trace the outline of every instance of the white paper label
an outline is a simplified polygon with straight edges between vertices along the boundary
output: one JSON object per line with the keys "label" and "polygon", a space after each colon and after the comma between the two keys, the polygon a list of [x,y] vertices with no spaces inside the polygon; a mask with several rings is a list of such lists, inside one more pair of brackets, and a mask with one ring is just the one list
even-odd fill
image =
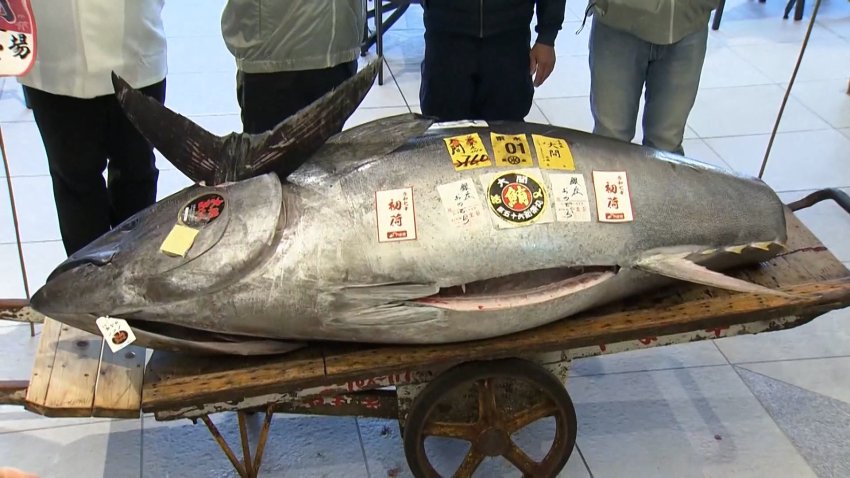
{"label": "white paper label", "polygon": [[630,192],[628,186],[628,182],[626,173],[622,171],[593,171],[593,177],[595,196],[597,205],[598,219],[601,222],[628,222],[633,220],[633,215],[630,200]]}
{"label": "white paper label", "polygon": [[463,227],[477,225],[482,223],[484,219],[484,212],[482,204],[476,191],[474,183],[470,178],[438,186],[437,189],[444,207],[451,222],[456,226]]}
{"label": "white paper label", "polygon": [[568,222],[587,222],[591,221],[591,216],[590,205],[586,183],[582,174],[549,174],[549,179],[551,184],[553,199],[557,221]]}
{"label": "white paper label", "polygon": [[100,317],[95,321],[109,347],[113,353],[117,352],[134,342],[136,338],[133,332],[125,320],[107,317]]}
{"label": "white paper label", "polygon": [[456,121],[450,121],[433,123],[428,129],[448,129],[452,128],[475,127],[488,127],[488,122],[481,120],[460,120]]}
{"label": "white paper label", "polygon": [[416,239],[416,229],[412,187],[392,190],[376,191],[376,198],[378,242],[392,242]]}

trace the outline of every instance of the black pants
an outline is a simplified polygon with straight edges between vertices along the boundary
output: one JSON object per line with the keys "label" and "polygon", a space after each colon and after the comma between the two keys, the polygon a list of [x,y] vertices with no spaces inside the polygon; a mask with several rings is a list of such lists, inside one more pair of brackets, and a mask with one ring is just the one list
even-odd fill
{"label": "black pants", "polygon": [[[67,254],[72,254],[137,212],[154,203],[156,199],[158,173],[152,147],[126,117],[114,95],[101,96],[91,99],[82,99],[52,94],[36,89],[25,87],[47,155],[62,240]],[[164,103],[166,86],[164,81],[139,90]],[[108,180],[104,183],[103,172],[108,167]]]}
{"label": "black pants", "polygon": [[237,99],[241,109],[241,115],[244,133],[259,133],[271,130],[281,122],[318,99],[357,73],[357,60],[322,69],[265,73],[251,73],[237,72]]}
{"label": "black pants", "polygon": [[522,121],[530,110],[534,92],[530,69],[530,32],[526,30],[516,30],[481,39],[473,37],[440,32],[425,31],[425,53],[421,68],[420,100],[422,113],[444,121],[467,119],[502,120]]}

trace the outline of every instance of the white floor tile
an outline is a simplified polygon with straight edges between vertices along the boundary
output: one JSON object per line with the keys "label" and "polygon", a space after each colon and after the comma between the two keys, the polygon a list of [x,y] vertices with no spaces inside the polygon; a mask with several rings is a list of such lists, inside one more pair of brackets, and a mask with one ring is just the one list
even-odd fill
{"label": "white floor tile", "polygon": [[[49,169],[45,151],[40,133],[35,122],[21,122],[19,123],[4,123],[0,126],[2,133],[12,177],[25,176],[48,175]],[[0,176],[5,177],[5,168],[0,168]]]}
{"label": "white floor tile", "polygon": [[407,107],[406,101],[394,79],[390,70],[385,67],[384,78],[384,84],[380,85],[375,81],[372,88],[362,102],[360,107],[365,108],[392,107]]}
{"label": "white floor tile", "polygon": [[542,99],[534,100],[543,113],[553,125],[588,132],[593,131],[593,118],[589,108],[589,100],[587,96],[582,97]]}
{"label": "white floor tile", "polygon": [[[784,89],[777,85],[759,85],[754,86],[706,89],[700,91],[688,122],[689,126],[702,138],[724,136],[762,134],[768,134],[772,131],[784,94]],[[788,100],[778,131],[789,131],[810,130],[828,128],[828,124],[792,97]]]}
{"label": "white floor tile", "polygon": [[528,115],[524,119],[524,121],[532,123],[547,124],[549,123],[548,118],[544,115],[542,111],[536,103],[537,102],[533,102]]}
{"label": "white floor tile", "polygon": [[[728,47],[707,50],[700,81],[700,88],[713,88],[770,84],[775,82],[762,73]],[[729,73],[734,71],[734,75]]]}
{"label": "white floor tile", "polygon": [[850,149],[850,139],[835,130],[824,130],[778,134],[773,145],[765,170],[764,179],[770,186],[779,191],[850,186],[850,171],[847,167],[847,153]]}
{"label": "white floor tile", "polygon": [[34,294],[39,288],[45,284],[47,278],[54,269],[64,261],[67,257],[61,241],[49,241],[45,242],[25,243],[23,247],[25,263],[27,270],[27,275],[29,282],[30,291]]}
{"label": "white floor tile", "polygon": [[225,45],[222,35],[219,32],[213,35],[195,36],[172,36],[167,39],[168,67],[168,73],[167,84],[172,74],[221,72],[235,75],[236,71],[235,59]]}
{"label": "white floor tile", "polygon": [[407,104],[411,106],[420,104],[419,93],[421,81],[421,71],[418,63],[408,63],[404,64],[396,64],[391,66],[392,70],[392,74]]}
{"label": "white floor tile", "polygon": [[20,84],[14,79],[9,78],[5,83],[1,92],[0,90],[0,122],[10,122],[33,121],[32,112],[26,108],[23,96],[23,91]]}
{"label": "white floor tile", "polygon": [[[41,324],[36,324],[35,328],[36,332],[35,336],[31,336],[29,324],[12,323],[7,321],[0,321],[5,326],[0,326],[0,345],[2,345],[2,361],[0,361],[0,380],[20,380],[29,381],[37,349],[41,336]],[[0,428],[2,428],[3,416],[0,412]]]}
{"label": "white floor tile", "polygon": [[831,80],[795,82],[792,91],[792,95],[812,111],[826,121],[834,128],[850,128],[850,95],[847,94],[849,73],[846,78]]}
{"label": "white floor tile", "polygon": [[237,101],[235,72],[211,72],[203,73],[168,74],[165,106],[184,116],[205,115],[221,115],[238,114],[240,110]]}
{"label": "white floor tile", "polygon": [[585,97],[589,96],[591,83],[586,51],[584,55],[562,55],[557,57],[555,67],[549,78],[539,87],[535,90],[534,99],[569,97]]}
{"label": "white floor tile", "polygon": [[26,298],[24,285],[20,265],[18,250],[16,244],[13,243],[9,244],[0,244],[0,264],[2,264],[2,272],[0,272],[0,298]]}
{"label": "white floor tile", "polygon": [[579,423],[578,443],[594,476],[660,477],[667,476],[679,478],[713,476],[756,477],[773,476],[815,477],[814,473],[730,366],[712,367],[573,378],[567,385],[576,404]]}
{"label": "white floor tile", "polygon": [[728,363],[711,341],[703,341],[694,343],[673,345],[579,359],[573,362],[571,368],[571,376],[596,375],[643,371],[681,368],[701,366],[723,365]]}
{"label": "white floor tile", "polygon": [[13,177],[13,185],[19,220],[22,241],[25,242],[57,240],[61,238],[54,200],[51,180],[49,176],[28,176],[26,177]]}
{"label": "white floor tile", "polygon": [[184,0],[178,3],[165,3],[162,14],[165,32],[168,38],[176,37],[197,36],[211,37],[215,35],[221,35],[221,14],[226,0]]}
{"label": "white floor tile", "polygon": [[[846,66],[850,61],[850,43],[842,39],[834,42],[810,42],[807,48],[797,76],[798,81],[830,79],[846,79],[848,75]],[[761,71],[776,83],[790,81],[801,47],[799,43],[776,43],[774,44],[738,46],[731,48],[741,57]]]}
{"label": "white floor tile", "polygon": [[[263,477],[295,476],[354,477],[368,476],[354,418],[310,417],[275,415],[272,421],[259,475]],[[185,420],[174,422],[155,422],[153,418],[144,416],[143,476],[159,477],[170,476],[235,476],[232,466],[203,423],[199,421],[196,426]],[[228,413],[213,416],[214,423],[235,452],[241,457],[241,449],[236,415]],[[253,450],[263,418],[261,413],[248,418],[252,427],[249,435]]]}
{"label": "white floor tile", "polygon": [[704,140],[697,138],[683,139],[684,155],[689,158],[713,165],[725,169],[732,169]]}
{"label": "white floor tile", "polygon": [[850,368],[850,357],[832,358],[747,364],[741,367],[758,373],[850,404],[850,376],[847,372]]}
{"label": "white floor tile", "polygon": [[[123,478],[140,477],[141,445],[140,420],[123,420],[71,426],[60,426],[24,432],[0,434],[0,463],[30,472],[42,477],[119,477]],[[59,419],[47,419],[55,421],[54,425],[58,424]]]}
{"label": "white floor tile", "polygon": [[809,323],[792,329],[755,335],[749,335],[720,339],[714,342],[732,364],[739,364],[751,362],[842,356],[850,355],[850,310],[843,309],[830,312],[814,319]]}
{"label": "white floor tile", "polygon": [[16,243],[16,238],[11,203],[7,182],[6,178],[0,178],[0,244]]}

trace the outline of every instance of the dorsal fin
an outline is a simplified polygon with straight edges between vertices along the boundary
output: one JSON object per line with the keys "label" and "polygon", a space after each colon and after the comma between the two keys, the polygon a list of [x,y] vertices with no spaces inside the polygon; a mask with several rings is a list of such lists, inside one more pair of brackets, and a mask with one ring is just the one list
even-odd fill
{"label": "dorsal fin", "polygon": [[271,131],[260,134],[232,133],[224,137],[212,134],[187,118],[174,112],[129,86],[125,81],[113,73],[112,78],[118,100],[131,122],[175,167],[196,182],[203,182],[209,186],[275,172],[282,179],[298,168],[335,133],[340,130],[345,122],[360,104],[371,88],[380,66],[380,60],[375,60],[351,78],[319,99],[282,122]]}
{"label": "dorsal fin", "polygon": [[434,120],[415,113],[404,113],[398,115],[380,118],[345,130],[329,139],[315,154],[315,158],[311,163],[327,170],[349,171],[365,161],[387,155],[402,146],[412,138],[420,136],[433,124]]}

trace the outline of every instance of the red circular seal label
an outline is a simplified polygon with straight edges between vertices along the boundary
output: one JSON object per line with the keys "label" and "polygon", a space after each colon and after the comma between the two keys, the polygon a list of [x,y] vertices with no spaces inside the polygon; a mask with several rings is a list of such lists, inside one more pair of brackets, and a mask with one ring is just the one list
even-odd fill
{"label": "red circular seal label", "polygon": [[223,196],[213,193],[205,194],[192,200],[183,207],[180,212],[179,217],[180,222],[185,225],[191,227],[202,227],[214,221],[223,213],[225,206],[225,200]]}
{"label": "red circular seal label", "polygon": [[496,176],[489,186],[490,205],[493,211],[506,221],[519,224],[531,222],[544,211],[547,200],[545,190],[535,179],[519,173],[510,172]]}

